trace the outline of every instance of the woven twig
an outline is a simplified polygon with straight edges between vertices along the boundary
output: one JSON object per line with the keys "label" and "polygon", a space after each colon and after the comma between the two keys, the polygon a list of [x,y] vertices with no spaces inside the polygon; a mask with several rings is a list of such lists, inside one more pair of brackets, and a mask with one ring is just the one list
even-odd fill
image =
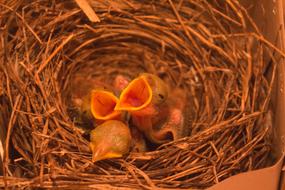
{"label": "woven twig", "polygon": [[[106,188],[119,187],[123,189],[186,188],[206,188],[238,173],[265,167],[272,163],[271,154],[271,112],[269,108],[270,96],[276,71],[276,54],[285,55],[262,36],[244,8],[236,1],[208,1],[204,0],[182,1],[169,0],[151,1],[129,0],[125,1],[113,0],[88,1],[101,21],[97,23],[91,23],[74,1],[50,1],[46,0],[32,1],[7,1],[0,3],[0,76],[2,80],[1,105],[7,118],[2,126],[6,126],[7,132],[4,165],[4,175],[0,182],[0,187],[44,187],[49,188],[55,186],[63,188]],[[191,132],[188,137],[160,146],[157,150],[144,153],[131,153],[124,158],[101,161],[94,164],[91,160],[91,153],[88,147],[88,139],[78,127],[72,112],[74,106],[71,100],[73,94],[80,92],[82,87],[95,80],[108,83],[119,73],[132,78],[144,71],[159,75],[172,86],[187,88],[187,105],[186,122]]]}

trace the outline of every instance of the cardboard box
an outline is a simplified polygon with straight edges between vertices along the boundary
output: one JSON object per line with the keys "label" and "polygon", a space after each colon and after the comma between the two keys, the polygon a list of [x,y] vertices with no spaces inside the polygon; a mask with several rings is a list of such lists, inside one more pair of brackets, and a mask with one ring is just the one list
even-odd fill
{"label": "cardboard box", "polygon": [[[273,126],[277,135],[276,136],[273,148],[278,159],[276,163],[271,167],[241,174],[231,177],[212,187],[208,190],[251,190],[255,189],[262,190],[285,190],[285,166],[283,165],[284,157],[284,152],[285,116],[285,77],[285,60],[282,58],[278,65],[277,70],[276,84],[272,95],[273,119]],[[276,45],[284,52],[285,48],[284,14],[285,2],[284,0],[240,0],[248,10],[250,14],[267,40]]]}

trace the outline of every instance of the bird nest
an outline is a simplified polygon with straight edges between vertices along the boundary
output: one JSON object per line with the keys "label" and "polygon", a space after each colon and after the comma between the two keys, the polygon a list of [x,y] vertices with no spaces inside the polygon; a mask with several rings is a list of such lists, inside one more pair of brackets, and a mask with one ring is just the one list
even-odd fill
{"label": "bird nest", "polygon": [[[7,134],[4,145],[3,174],[1,186],[16,187],[32,187],[109,188],[116,187],[124,189],[152,188],[206,188],[236,174],[265,167],[273,163],[271,150],[272,130],[270,100],[277,65],[276,54],[283,54],[264,38],[244,8],[236,1],[195,0],[191,1],[166,0],[152,1],[129,0],[125,1],[112,0],[88,1],[96,12],[99,22],[91,22],[75,1],[55,0],[26,1],[8,0],[0,3],[1,43],[0,77],[2,82],[0,87],[2,126],[6,127]],[[74,112],[73,95],[84,92],[84,87],[95,81],[110,83],[119,74],[133,78],[144,72],[150,72],[159,76],[174,88],[186,89],[187,98],[185,118],[189,132],[188,136],[162,145],[149,152],[132,152],[122,158],[106,160],[92,163],[88,135],[78,126]]]}

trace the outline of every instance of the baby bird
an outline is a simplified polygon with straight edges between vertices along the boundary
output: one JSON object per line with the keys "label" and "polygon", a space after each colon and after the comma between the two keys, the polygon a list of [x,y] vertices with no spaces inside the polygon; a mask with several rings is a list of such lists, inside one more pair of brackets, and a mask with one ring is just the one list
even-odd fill
{"label": "baby bird", "polygon": [[[130,126],[130,128],[132,139],[131,151],[134,152],[145,152],[147,151],[147,147],[145,139],[142,132],[138,130],[135,126]],[[118,74],[115,78],[113,84],[115,91],[119,96],[123,90],[127,87],[130,82],[130,79],[127,77],[123,75]],[[126,121],[129,121],[129,118],[126,118]],[[129,114],[126,114],[127,117],[129,117]]]}
{"label": "baby bird", "polygon": [[139,77],[135,79],[123,90],[121,94],[120,99],[115,108],[115,110],[120,110],[129,111],[131,114],[133,123],[139,130],[143,132],[150,141],[157,144],[161,144],[170,140],[175,140],[183,136],[184,117],[182,112],[184,104],[179,101],[185,102],[185,98],[182,97],[183,93],[177,91],[172,92],[172,97],[168,98],[168,87],[163,80],[156,76],[148,73],[142,73]]}
{"label": "baby bird", "polygon": [[108,120],[91,131],[90,136],[90,142],[89,146],[92,152],[92,162],[95,162],[101,160],[112,158],[117,158],[121,157],[126,154],[130,151],[131,141],[131,135],[129,127],[122,122],[121,121],[113,120]]}
{"label": "baby bird", "polygon": [[[92,129],[95,121],[95,119],[92,113],[91,108],[91,100],[93,95],[94,97],[94,94],[100,94],[104,90],[109,90],[111,93],[111,85],[108,84],[95,78],[89,77],[84,77],[81,75],[77,75],[79,76],[74,76],[69,88],[70,88],[71,100],[72,106],[69,106],[75,108],[74,110],[76,122],[80,124],[79,126],[83,127],[85,131],[86,130]],[[108,98],[112,100],[111,102],[117,101],[118,99],[112,96],[114,95],[106,93],[104,95],[110,97]],[[99,112],[103,111],[100,105],[100,110]],[[93,92],[95,88],[96,93],[93,93]],[[102,97],[101,94],[100,97]]]}

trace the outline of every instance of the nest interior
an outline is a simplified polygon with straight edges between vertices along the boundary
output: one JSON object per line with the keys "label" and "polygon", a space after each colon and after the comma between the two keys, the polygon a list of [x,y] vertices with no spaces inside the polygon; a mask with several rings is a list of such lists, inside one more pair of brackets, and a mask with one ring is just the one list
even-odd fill
{"label": "nest interior", "polygon": [[[74,1],[56,0],[23,1],[9,0],[0,3],[0,39],[1,117],[0,121],[7,131],[4,153],[2,186],[35,187],[70,187],[109,188],[115,186],[123,188],[207,188],[235,174],[269,166],[273,161],[271,152],[272,130],[272,121],[270,107],[270,98],[278,61],[274,55],[283,54],[263,37],[243,6],[237,1],[231,0],[227,1],[203,0],[183,1],[169,0],[151,1],[129,0],[125,1],[111,0],[89,1],[101,21],[92,24]],[[84,87],[95,81],[111,82],[117,74],[122,74],[133,78],[142,72],[153,73],[161,77],[174,88],[182,88],[186,90],[187,96],[186,122],[190,132],[187,137],[165,144],[152,151],[144,153],[131,153],[123,158],[101,161],[94,164],[91,160],[91,153],[88,147],[88,139],[78,127],[70,111],[73,107],[72,100],[73,94],[84,93]]]}

